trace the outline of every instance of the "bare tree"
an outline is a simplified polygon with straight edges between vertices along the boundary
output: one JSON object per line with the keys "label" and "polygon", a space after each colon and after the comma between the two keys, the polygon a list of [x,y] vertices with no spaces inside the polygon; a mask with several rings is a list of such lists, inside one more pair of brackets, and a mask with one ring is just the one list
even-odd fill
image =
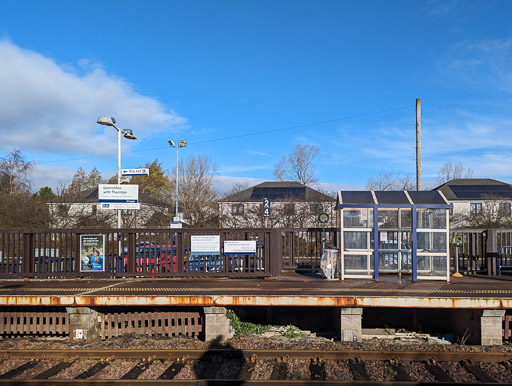
{"label": "bare tree", "polygon": [[280,180],[296,181],[306,185],[319,181],[315,175],[315,166],[313,162],[319,153],[319,149],[314,145],[302,145],[298,144],[287,157],[283,156],[281,160],[274,165],[274,176]]}
{"label": "bare tree", "polygon": [[403,190],[411,190],[415,189],[415,185],[411,175],[409,174],[402,175],[393,171],[389,172],[380,172],[377,176],[371,177],[367,180],[366,188],[370,190],[383,191],[387,191],[394,190],[398,191]]}
{"label": "bare tree", "polygon": [[200,227],[211,225],[218,217],[216,201],[218,197],[214,187],[214,176],[216,168],[212,163],[209,157],[198,156],[189,158],[186,162],[180,161],[179,190],[179,205],[185,216],[191,226]]}
{"label": "bare tree", "polygon": [[1,190],[6,191],[10,194],[19,193],[26,193],[30,192],[32,180],[31,179],[31,174],[35,166],[33,161],[26,160],[23,153],[20,149],[15,149],[4,157],[0,159],[0,176],[2,181]]}
{"label": "bare tree", "polygon": [[84,192],[98,188],[98,184],[102,183],[103,181],[101,174],[95,166],[91,171],[87,172],[82,168],[80,167],[75,173],[72,180],[68,186],[64,189],[63,194],[74,197],[78,197]]}
{"label": "bare tree", "polygon": [[446,162],[439,170],[437,176],[439,185],[444,184],[444,183],[453,179],[472,178],[474,173],[472,169],[470,168],[465,169],[461,162],[457,163]]}

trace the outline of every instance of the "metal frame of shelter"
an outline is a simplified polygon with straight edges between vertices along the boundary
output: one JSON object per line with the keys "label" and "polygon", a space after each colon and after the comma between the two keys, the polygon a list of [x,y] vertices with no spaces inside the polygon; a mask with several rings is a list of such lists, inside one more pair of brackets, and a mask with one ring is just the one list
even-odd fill
{"label": "metal frame of shelter", "polygon": [[340,251],[337,267],[340,279],[361,278],[379,280],[379,273],[396,273],[400,277],[404,274],[412,274],[412,281],[423,280],[450,280],[449,241],[449,211],[452,207],[440,191],[375,191],[338,191],[337,200],[339,237],[338,244]]}

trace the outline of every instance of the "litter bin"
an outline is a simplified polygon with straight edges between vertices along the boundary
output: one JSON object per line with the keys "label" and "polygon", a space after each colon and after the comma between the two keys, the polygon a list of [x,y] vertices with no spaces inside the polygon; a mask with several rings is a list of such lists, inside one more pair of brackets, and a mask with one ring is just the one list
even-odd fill
{"label": "litter bin", "polygon": [[339,250],[336,248],[324,248],[320,263],[320,266],[323,274],[326,278],[331,280],[335,279],[335,275],[338,256]]}

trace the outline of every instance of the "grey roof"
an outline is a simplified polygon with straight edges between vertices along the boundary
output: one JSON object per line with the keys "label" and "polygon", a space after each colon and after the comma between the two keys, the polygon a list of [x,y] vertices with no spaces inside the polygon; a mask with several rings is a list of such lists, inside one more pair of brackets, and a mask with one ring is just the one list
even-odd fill
{"label": "grey roof", "polygon": [[284,202],[289,201],[322,202],[335,201],[334,198],[320,192],[300,183],[292,181],[267,181],[259,184],[234,194],[221,199],[222,202],[259,202],[263,200],[263,198],[267,198],[271,201],[277,202],[281,201]]}
{"label": "grey roof", "polygon": [[445,197],[450,201],[465,200],[472,200],[470,199],[480,200],[492,198],[499,199],[512,199],[512,185],[493,179],[454,179],[439,186],[434,189],[442,192]]}

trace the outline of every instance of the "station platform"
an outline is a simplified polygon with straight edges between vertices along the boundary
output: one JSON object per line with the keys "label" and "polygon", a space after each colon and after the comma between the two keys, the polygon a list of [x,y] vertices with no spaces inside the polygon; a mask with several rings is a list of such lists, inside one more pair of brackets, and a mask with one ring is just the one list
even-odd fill
{"label": "station platform", "polygon": [[0,306],[63,306],[70,307],[133,306],[287,306],[358,307],[430,308],[491,309],[501,310],[512,309],[512,275],[490,276],[470,275],[451,279],[450,283],[435,281],[421,281],[413,282],[408,278],[400,279],[395,275],[381,275],[380,280],[326,280],[315,274],[290,273],[283,274],[276,279],[238,278],[189,278],[165,279],[141,278],[119,279],[94,279],[0,280]]}

